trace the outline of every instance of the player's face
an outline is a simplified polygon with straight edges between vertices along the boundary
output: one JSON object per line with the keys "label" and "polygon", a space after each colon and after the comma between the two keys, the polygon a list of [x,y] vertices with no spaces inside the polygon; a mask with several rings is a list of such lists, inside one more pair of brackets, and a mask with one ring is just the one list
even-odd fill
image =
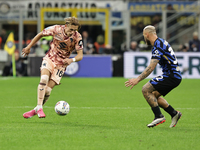
{"label": "player's face", "polygon": [[151,42],[146,38],[145,40],[147,45],[151,45]]}
{"label": "player's face", "polygon": [[143,34],[145,41],[147,45],[151,45],[150,39],[149,41],[148,39],[148,32],[147,34],[144,30]]}
{"label": "player's face", "polygon": [[65,25],[65,31],[66,35],[70,37],[71,36],[75,33],[73,32],[75,32],[78,30],[78,26],[72,25]]}

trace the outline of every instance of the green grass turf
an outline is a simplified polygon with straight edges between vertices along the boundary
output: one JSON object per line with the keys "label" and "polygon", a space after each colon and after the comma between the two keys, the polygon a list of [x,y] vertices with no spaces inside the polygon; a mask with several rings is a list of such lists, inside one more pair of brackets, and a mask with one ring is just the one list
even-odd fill
{"label": "green grass turf", "polygon": [[[199,91],[200,79],[184,79],[180,85],[165,97],[166,99],[173,107],[182,112],[183,116],[175,128],[168,128],[171,122],[171,118],[166,112],[162,111],[166,118],[166,122],[153,128],[147,128],[146,125],[151,122],[154,118],[153,114],[149,106],[143,97],[141,92],[142,86],[149,80],[147,79],[141,82],[131,90],[125,87],[124,82],[128,79],[120,78],[70,78],[64,77],[61,82],[62,84],[54,88],[52,92],[49,100],[44,107],[46,118],[39,119],[37,116],[29,119],[24,119],[22,115],[23,113],[32,109],[36,106],[37,88],[39,82],[39,78],[34,78],[30,77],[24,78],[0,78],[1,105],[0,130],[0,150],[34,150],[38,149],[43,150],[120,150],[181,150],[200,150],[199,140],[200,136],[200,95]],[[54,111],[54,106],[58,100],[65,100],[70,104],[71,108],[70,113],[65,116],[58,116]]]}

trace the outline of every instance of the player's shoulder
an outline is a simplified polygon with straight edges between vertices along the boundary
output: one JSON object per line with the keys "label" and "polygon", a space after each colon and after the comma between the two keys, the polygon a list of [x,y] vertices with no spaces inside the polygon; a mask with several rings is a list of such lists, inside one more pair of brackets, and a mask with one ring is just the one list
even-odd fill
{"label": "player's shoulder", "polygon": [[77,36],[81,36],[81,35],[77,30],[76,32]]}
{"label": "player's shoulder", "polygon": [[46,28],[51,28],[60,29],[65,27],[62,25],[53,25]]}
{"label": "player's shoulder", "polygon": [[62,31],[64,31],[65,26],[63,25],[54,25],[54,30],[56,33],[60,32],[58,33],[62,33]]}
{"label": "player's shoulder", "polygon": [[75,38],[78,39],[82,39],[82,35],[77,31],[75,33]]}
{"label": "player's shoulder", "polygon": [[54,30],[58,28],[60,26],[58,25],[51,25],[53,26],[49,26],[44,29],[45,30],[49,30],[47,31],[51,30]]}
{"label": "player's shoulder", "polygon": [[156,46],[160,45],[160,44],[164,43],[164,40],[161,38],[157,38],[154,44]]}
{"label": "player's shoulder", "polygon": [[66,26],[62,25],[55,25],[53,26],[57,29],[62,29]]}
{"label": "player's shoulder", "polygon": [[164,40],[160,38],[157,38],[155,42],[154,41],[154,46],[152,48],[152,53],[162,53],[163,51],[163,46]]}
{"label": "player's shoulder", "polygon": [[155,42],[154,43],[154,47],[158,48],[159,49],[164,49],[168,46],[168,42],[165,40],[161,38],[157,38]]}

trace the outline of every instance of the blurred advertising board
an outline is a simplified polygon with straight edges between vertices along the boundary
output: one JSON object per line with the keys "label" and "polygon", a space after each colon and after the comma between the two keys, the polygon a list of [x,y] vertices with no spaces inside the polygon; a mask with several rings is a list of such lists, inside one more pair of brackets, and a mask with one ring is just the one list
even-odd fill
{"label": "blurred advertising board", "polygon": [[65,73],[65,75],[73,77],[112,77],[112,57],[110,56],[84,56],[82,60],[78,62],[75,62],[69,65],[66,70]]}
{"label": "blurred advertising board", "polygon": [[[104,55],[99,56],[95,56],[95,55],[93,56],[84,56],[82,60],[78,62],[71,63],[67,68],[64,74],[64,76],[77,77],[103,77],[107,78],[108,77],[112,77],[113,68],[112,63],[112,56],[107,55],[103,56]],[[42,61],[42,57],[28,57],[28,75],[31,76],[40,76],[40,68]]]}
{"label": "blurred advertising board", "polygon": [[[88,9],[93,8],[108,8],[114,11],[121,11],[125,9],[123,8],[127,8],[127,3],[126,3],[122,1],[84,1],[79,0],[69,1],[63,0],[57,1],[37,0],[31,1],[33,0],[27,0],[25,1],[1,1],[0,4],[0,19],[15,19],[19,18],[19,10],[24,10],[23,19],[26,20],[37,20],[38,16],[38,12],[35,10],[38,10],[43,7],[50,8],[84,8]],[[45,14],[45,18],[48,19],[52,20],[57,19],[62,19],[71,15],[69,12],[49,12]],[[96,19],[101,13],[88,12],[84,12],[80,14],[79,13],[79,18],[86,19]]]}
{"label": "blurred advertising board", "polygon": [[[124,55],[124,77],[127,78],[135,78],[142,73],[145,68],[149,65],[151,58],[152,55],[151,52],[125,52]],[[175,53],[182,73],[182,77],[185,78],[200,78],[200,53],[190,52],[177,52]],[[152,78],[162,74],[162,70],[158,64],[157,66],[153,72],[148,76],[148,78]]]}

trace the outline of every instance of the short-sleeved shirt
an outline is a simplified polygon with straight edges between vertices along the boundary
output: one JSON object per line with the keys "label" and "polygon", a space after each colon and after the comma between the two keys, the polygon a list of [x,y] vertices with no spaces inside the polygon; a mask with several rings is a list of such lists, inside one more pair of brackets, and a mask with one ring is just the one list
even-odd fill
{"label": "short-sleeved shirt", "polygon": [[152,58],[150,59],[155,59],[159,60],[159,63],[162,69],[163,75],[166,77],[170,75],[174,75],[172,76],[178,79],[180,79],[182,78],[177,59],[173,50],[169,43],[165,40],[161,38],[157,38],[152,49]]}
{"label": "short-sleeved shirt", "polygon": [[44,58],[47,57],[56,65],[64,65],[62,61],[64,59],[69,57],[73,50],[77,51],[83,49],[83,45],[82,38],[81,34],[77,31],[71,36],[69,38],[65,33],[65,26],[63,25],[56,25],[52,26],[45,28],[42,32],[44,36],[53,36],[53,39],[51,43],[50,44],[50,48],[49,50]]}

